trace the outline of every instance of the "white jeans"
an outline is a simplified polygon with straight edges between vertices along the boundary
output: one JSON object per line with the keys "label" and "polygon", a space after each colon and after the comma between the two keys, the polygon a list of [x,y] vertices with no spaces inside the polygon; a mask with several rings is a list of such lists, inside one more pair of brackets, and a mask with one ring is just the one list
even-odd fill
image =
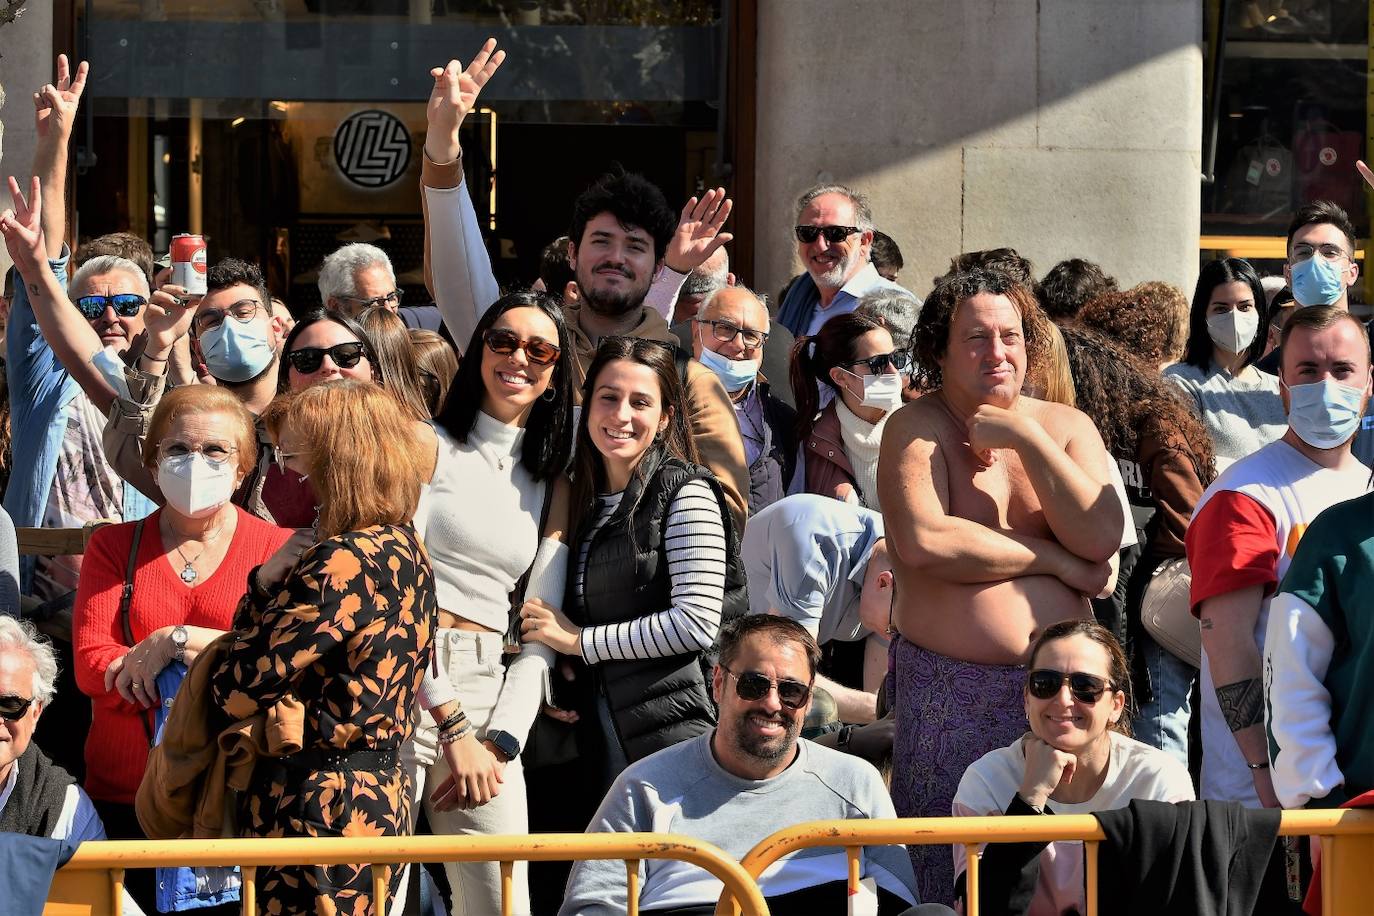
{"label": "white jeans", "polygon": [[[505,765],[499,796],[482,806],[471,810],[435,811],[427,795],[451,773],[436,745],[437,730],[432,717],[424,712],[411,740],[401,747],[402,760],[412,777],[416,800],[422,802],[434,835],[528,834],[528,811],[522,765],[518,757]],[[505,678],[501,634],[440,628],[434,641],[438,664],[448,673],[467,717],[480,730],[484,729],[500,694]],[[501,884],[499,863],[444,863],[452,890],[453,916],[488,916],[501,912]],[[513,912],[518,916],[528,916],[530,908],[526,862],[516,861],[513,876]],[[398,899],[392,906],[398,908],[404,903]]]}

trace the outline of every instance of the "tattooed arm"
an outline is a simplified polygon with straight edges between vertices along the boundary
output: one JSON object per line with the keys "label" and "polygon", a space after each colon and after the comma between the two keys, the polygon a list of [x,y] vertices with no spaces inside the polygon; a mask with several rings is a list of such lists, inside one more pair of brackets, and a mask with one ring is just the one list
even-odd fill
{"label": "tattooed arm", "polygon": [[1279,807],[1268,768],[1268,750],[1263,721],[1262,661],[1255,630],[1264,596],[1264,585],[1254,585],[1207,599],[1199,606],[1202,640],[1220,708],[1245,760],[1265,767],[1250,770],[1261,802],[1267,807]]}

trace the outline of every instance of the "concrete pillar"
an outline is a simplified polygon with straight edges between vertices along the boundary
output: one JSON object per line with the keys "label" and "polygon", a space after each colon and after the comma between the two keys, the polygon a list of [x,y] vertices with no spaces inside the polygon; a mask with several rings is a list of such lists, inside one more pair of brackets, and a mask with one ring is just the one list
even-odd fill
{"label": "concrete pillar", "polygon": [[759,0],[756,286],[771,293],[799,269],[791,234],[797,194],[819,181],[839,181],[869,194],[877,225],[897,240],[905,257],[902,283],[923,297],[954,255],[965,250],[1010,246],[1033,260],[1039,276],[1064,257],[1084,257],[1098,262],[1125,284],[1160,278],[1192,290],[1198,262],[1202,88],[1202,5],[1194,0],[867,0],[843,5],[824,0]]}
{"label": "concrete pillar", "polygon": [[[27,192],[36,139],[31,95],[37,88],[55,78],[55,56],[52,48],[53,12],[51,0],[27,3],[23,13],[15,22],[0,26],[0,99],[0,181],[13,174]],[[0,244],[0,274],[9,269],[11,263],[4,246]],[[7,190],[0,190],[0,211],[12,205]]]}

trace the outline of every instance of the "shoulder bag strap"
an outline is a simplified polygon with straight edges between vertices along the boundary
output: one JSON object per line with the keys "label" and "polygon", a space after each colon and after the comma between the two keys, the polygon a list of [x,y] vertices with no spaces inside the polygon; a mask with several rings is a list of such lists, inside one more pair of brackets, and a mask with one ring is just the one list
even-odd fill
{"label": "shoulder bag strap", "polygon": [[[146,519],[141,519],[135,525],[130,552],[127,561],[119,608],[119,615],[124,639],[127,646],[131,648],[137,644],[133,636],[130,618],[130,611],[134,588],[134,579],[137,556]],[[148,711],[141,711],[138,716],[150,746],[154,743],[154,732],[148,716]]]}
{"label": "shoulder bag strap", "polygon": [[547,481],[537,530],[535,558],[516,582],[510,594],[510,610],[507,629],[503,642],[505,652],[509,654],[519,653],[521,644],[520,613],[524,603],[528,583],[538,551],[541,546],[551,509],[554,491],[558,483],[558,476]]}

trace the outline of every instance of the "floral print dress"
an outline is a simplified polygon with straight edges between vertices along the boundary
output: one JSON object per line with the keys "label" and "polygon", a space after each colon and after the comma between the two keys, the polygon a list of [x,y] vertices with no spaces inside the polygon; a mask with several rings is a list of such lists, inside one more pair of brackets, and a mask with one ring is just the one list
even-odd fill
{"label": "floral print dress", "polygon": [[[292,692],[305,708],[304,753],[397,750],[411,733],[417,692],[432,650],[437,609],[431,564],[411,526],[380,525],[330,538],[308,549],[292,572],[268,600],[251,592],[242,600],[235,619],[236,642],[210,679],[214,702],[232,720],[250,718]],[[398,759],[384,770],[318,770],[292,765],[289,758],[260,760],[238,806],[239,834],[254,837],[406,835],[411,832],[410,783]],[[371,873],[366,865],[261,867],[257,872],[259,908],[267,914],[372,914]],[[393,869],[390,892],[396,892],[400,869]]]}

